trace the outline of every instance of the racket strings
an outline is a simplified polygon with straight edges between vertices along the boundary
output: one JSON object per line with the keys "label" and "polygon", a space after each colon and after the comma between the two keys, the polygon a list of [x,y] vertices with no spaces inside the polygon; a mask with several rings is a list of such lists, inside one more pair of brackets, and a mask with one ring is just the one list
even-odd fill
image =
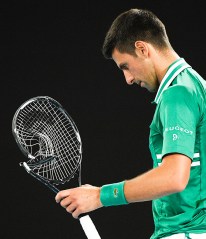
{"label": "racket strings", "polygon": [[30,159],[28,163],[33,172],[51,181],[65,182],[65,179],[68,180],[72,177],[80,167],[81,159],[81,142],[79,134],[73,121],[69,119],[69,118],[62,109],[53,104],[47,100],[43,99],[36,101],[32,101],[28,104],[20,111],[16,120],[16,130],[18,138],[24,150],[28,152]]}

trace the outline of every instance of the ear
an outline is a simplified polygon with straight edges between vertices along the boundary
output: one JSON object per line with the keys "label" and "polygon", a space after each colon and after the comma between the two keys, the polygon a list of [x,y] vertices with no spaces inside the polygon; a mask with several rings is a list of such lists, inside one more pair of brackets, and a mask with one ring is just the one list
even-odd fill
{"label": "ear", "polygon": [[140,56],[144,57],[148,57],[149,53],[149,49],[147,43],[143,41],[136,41],[135,44],[135,51],[137,55],[137,56],[141,57]]}

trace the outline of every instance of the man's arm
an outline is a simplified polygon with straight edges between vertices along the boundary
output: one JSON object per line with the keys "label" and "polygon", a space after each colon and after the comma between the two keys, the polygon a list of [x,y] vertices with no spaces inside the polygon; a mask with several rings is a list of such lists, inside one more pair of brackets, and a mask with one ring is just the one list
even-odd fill
{"label": "man's arm", "polygon": [[[172,154],[164,157],[162,163],[159,167],[153,169],[141,175],[129,180],[126,180],[124,187],[124,192],[127,202],[131,203],[133,202],[148,201],[184,190],[189,180],[191,163],[191,159],[184,155],[180,154]],[[68,212],[72,214],[74,218],[77,218],[80,214],[90,212],[103,206],[100,200],[100,192],[101,188],[89,185],[85,185],[80,187],[75,188],[61,191],[56,195],[56,202],[61,204]]]}
{"label": "man's arm", "polygon": [[161,165],[160,166],[130,180],[127,180],[124,188],[125,196],[128,202],[136,202],[152,200],[158,198],[171,194],[179,192],[183,190],[187,185],[190,175],[191,159],[184,155],[180,154],[172,154],[164,157]]}

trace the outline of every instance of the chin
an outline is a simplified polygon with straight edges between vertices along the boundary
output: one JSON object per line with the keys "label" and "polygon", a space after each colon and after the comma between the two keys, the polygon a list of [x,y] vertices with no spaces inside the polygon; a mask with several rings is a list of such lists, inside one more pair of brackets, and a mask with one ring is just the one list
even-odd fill
{"label": "chin", "polygon": [[149,92],[153,93],[157,92],[158,88],[159,87],[145,87]]}
{"label": "chin", "polygon": [[154,93],[158,91],[155,89],[148,89],[149,92]]}

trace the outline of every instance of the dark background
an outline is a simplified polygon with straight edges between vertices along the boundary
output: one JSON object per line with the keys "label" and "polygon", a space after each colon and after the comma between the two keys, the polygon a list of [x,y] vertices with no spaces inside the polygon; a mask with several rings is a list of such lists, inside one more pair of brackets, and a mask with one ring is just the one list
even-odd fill
{"label": "dark background", "polygon": [[[82,239],[86,238],[78,221],[74,219],[59,206],[55,202],[53,193],[27,174],[23,168],[19,167],[19,162],[26,160],[18,148],[12,135],[11,126],[13,116],[18,107],[25,101],[34,96],[47,95],[59,101],[70,114],[77,124],[83,143],[82,182],[99,186],[131,178],[151,168],[152,162],[148,146],[149,127],[154,111],[154,107],[151,103],[155,95],[135,86],[127,86],[122,74],[111,60],[105,60],[102,55],[101,49],[105,34],[115,17],[122,12],[132,8],[148,8],[158,15],[161,20],[165,23],[170,40],[177,53],[196,69],[202,76],[206,78],[205,64],[206,60],[205,33],[205,12],[202,1],[116,1],[88,1],[6,1],[0,4],[1,68],[0,74],[1,84],[1,145],[0,163],[1,187],[1,209],[0,213],[1,221],[0,238],[4,239],[19,238],[44,238],[55,239],[59,238]],[[138,239],[148,239],[154,230],[151,209],[151,202],[143,202],[126,206],[102,208],[90,214],[103,239]],[[69,182],[65,187],[69,187]]]}

